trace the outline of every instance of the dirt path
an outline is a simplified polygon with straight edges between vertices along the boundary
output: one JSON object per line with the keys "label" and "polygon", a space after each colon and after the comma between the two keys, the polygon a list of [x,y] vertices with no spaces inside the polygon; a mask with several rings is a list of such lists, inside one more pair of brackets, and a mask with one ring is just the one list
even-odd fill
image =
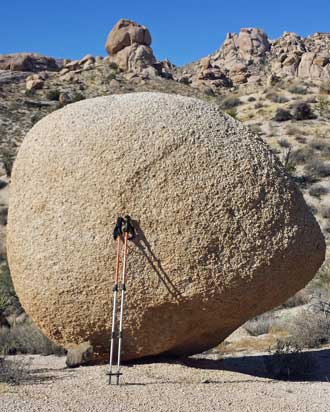
{"label": "dirt path", "polygon": [[[147,363],[124,367],[121,387],[107,385],[106,366],[92,366],[71,370],[65,368],[65,358],[34,356],[30,357],[29,373],[19,386],[2,386],[0,393],[0,412],[7,412],[81,412],[94,412],[173,411],[177,412],[240,411],[249,412],[270,411],[324,412],[329,410],[330,396],[328,373],[330,379],[330,350],[325,349],[315,352],[321,364],[317,376],[310,376],[307,381],[289,382],[274,380],[265,377],[262,356],[244,356],[227,358],[220,360],[214,354],[207,357],[189,359],[182,363]],[[17,361],[22,358],[14,357]]]}

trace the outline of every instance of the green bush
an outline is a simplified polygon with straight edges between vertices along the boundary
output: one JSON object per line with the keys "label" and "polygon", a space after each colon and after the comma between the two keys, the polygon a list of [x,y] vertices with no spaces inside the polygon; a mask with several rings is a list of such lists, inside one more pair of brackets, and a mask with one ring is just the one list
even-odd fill
{"label": "green bush", "polygon": [[58,101],[61,93],[59,90],[55,89],[51,89],[46,92],[46,99],[49,100],[54,101]]}
{"label": "green bush", "polygon": [[292,119],[292,115],[291,114],[288,110],[280,108],[278,108],[275,113],[275,115],[273,119],[274,120],[278,122],[280,122],[287,121]]}
{"label": "green bush", "polygon": [[233,109],[229,109],[225,110],[226,113],[235,119],[236,119],[237,115],[237,111],[234,107]]}
{"label": "green bush", "polygon": [[317,103],[315,106],[315,110],[319,113],[320,116],[325,118],[328,119],[330,118],[330,99],[326,97],[322,96],[319,96]]}

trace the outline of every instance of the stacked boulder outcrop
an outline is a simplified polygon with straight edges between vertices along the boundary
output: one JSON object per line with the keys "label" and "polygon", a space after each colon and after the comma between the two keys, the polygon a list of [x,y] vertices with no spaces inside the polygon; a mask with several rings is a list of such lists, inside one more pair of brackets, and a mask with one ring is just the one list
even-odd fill
{"label": "stacked boulder outcrop", "polygon": [[46,70],[53,71],[58,71],[58,65],[55,59],[53,58],[34,53],[16,53],[12,54],[0,55],[0,70],[20,71],[25,72],[38,72]]}
{"label": "stacked boulder outcrop", "polygon": [[224,42],[218,51],[200,60],[194,68],[188,66],[180,71],[179,79],[197,86],[211,86],[211,88],[225,87],[247,83],[261,83],[266,79],[270,72],[280,78],[287,77],[304,79],[308,80],[325,81],[330,79],[330,33],[317,33],[306,38],[301,37],[294,33],[286,32],[279,39],[271,41],[263,30],[255,28],[242,28],[239,33],[228,33]]}
{"label": "stacked boulder outcrop", "polygon": [[130,20],[120,19],[109,34],[106,43],[106,49],[110,56],[110,60],[118,65],[121,70],[138,73],[153,66],[156,62],[153,52],[150,46],[152,41],[150,33],[146,27],[132,21]]}

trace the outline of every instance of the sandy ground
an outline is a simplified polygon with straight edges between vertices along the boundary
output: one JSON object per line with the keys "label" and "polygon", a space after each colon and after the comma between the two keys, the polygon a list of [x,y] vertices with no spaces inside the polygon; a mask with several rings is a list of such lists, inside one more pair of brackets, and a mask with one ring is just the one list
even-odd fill
{"label": "sandy ground", "polygon": [[[316,374],[302,381],[291,382],[269,379],[265,371],[263,357],[256,355],[219,358],[217,354],[191,358],[185,360],[172,362],[144,363],[123,367],[122,385],[118,386],[107,384],[107,365],[83,367],[76,369],[65,369],[65,358],[35,356],[30,356],[29,372],[19,386],[2,385],[0,392],[0,412],[25,412],[46,411],[59,412],[80,411],[84,412],[123,411],[127,412],[140,411],[173,411],[177,412],[232,411],[265,411],[269,412],[274,411],[324,412],[329,410],[330,400],[330,349],[323,349],[315,352],[320,364]],[[21,359],[17,356],[10,359]]]}

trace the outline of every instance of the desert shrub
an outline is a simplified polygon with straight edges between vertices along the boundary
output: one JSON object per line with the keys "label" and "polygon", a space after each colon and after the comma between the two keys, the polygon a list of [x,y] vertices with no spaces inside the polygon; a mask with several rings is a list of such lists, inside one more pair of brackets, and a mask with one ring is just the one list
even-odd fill
{"label": "desert shrub", "polygon": [[288,142],[288,146],[284,147],[285,150],[283,151],[281,157],[280,155],[280,159],[286,170],[289,174],[293,175],[296,170],[296,165],[292,157],[292,148],[290,144]]}
{"label": "desert shrub", "polygon": [[2,180],[0,180],[0,190],[6,187],[8,184],[6,181]]}
{"label": "desert shrub", "polygon": [[40,111],[39,111],[35,113],[31,116],[31,121],[32,125],[33,125],[40,121],[46,114]]}
{"label": "desert shrub", "polygon": [[248,102],[252,102],[256,101],[256,98],[253,96],[249,96],[247,100]]}
{"label": "desert shrub", "polygon": [[312,160],[308,159],[308,162],[305,167],[305,171],[309,177],[313,180],[317,181],[318,179],[322,177],[326,177],[330,176],[330,164],[325,162],[320,159],[314,157]]}
{"label": "desert shrub", "polygon": [[320,87],[320,93],[325,94],[326,94],[330,95],[330,81],[325,81],[327,82],[323,82]]}
{"label": "desert shrub", "polygon": [[75,102],[77,102],[85,99],[86,97],[80,92],[75,92],[74,94],[73,92],[72,99],[72,103]]}
{"label": "desert shrub", "polygon": [[7,354],[41,354],[46,355],[53,354],[62,355],[65,353],[64,349],[60,347],[51,341],[33,324],[31,320],[28,320],[22,324],[15,325],[9,329],[2,329],[0,332],[0,353]]}
{"label": "desert shrub", "polygon": [[13,360],[8,358],[4,356],[0,356],[0,383],[6,383],[12,385],[18,385],[22,383],[27,381],[29,376],[29,370],[31,362],[31,359],[23,358],[25,359],[17,359]]}
{"label": "desert shrub", "polygon": [[117,64],[111,61],[109,62],[108,63],[108,67],[113,70],[117,72],[121,71],[120,70]]}
{"label": "desert shrub", "polygon": [[305,102],[300,102],[302,103],[298,103],[293,106],[293,117],[294,119],[299,121],[302,120],[315,119],[316,117],[312,110],[310,105],[309,104]]}
{"label": "desert shrub", "polygon": [[329,119],[330,117],[330,101],[327,97],[321,96],[319,96],[318,100],[315,106],[315,110],[319,113],[320,116]]}
{"label": "desert shrub", "polygon": [[269,350],[268,354],[263,359],[266,371],[271,378],[282,379],[288,380],[293,379],[301,379],[310,374],[313,373],[317,366],[315,355],[309,352],[303,352],[302,347],[295,343],[278,340],[274,350]]}
{"label": "desert shrub", "polygon": [[0,309],[4,310],[10,305],[14,304],[14,305],[18,303],[18,299],[13,285],[9,269],[7,262],[5,262],[1,264],[0,271],[0,298],[3,303],[2,304],[2,308]]}
{"label": "desert shrub", "polygon": [[322,196],[328,193],[329,192],[328,188],[327,188],[322,185],[318,183],[316,183],[311,186],[309,190],[309,194],[314,197],[320,198]]}
{"label": "desert shrub", "polygon": [[0,153],[0,159],[2,162],[7,176],[11,178],[11,174],[14,161],[15,157],[15,153],[13,148],[7,147],[2,147]]}
{"label": "desert shrub", "polygon": [[286,134],[294,136],[300,135],[304,135],[305,133],[305,131],[303,129],[299,128],[294,125],[289,125],[287,126],[286,127]]}
{"label": "desert shrub", "polygon": [[224,110],[226,110],[234,108],[240,105],[241,103],[240,99],[236,96],[228,96],[224,98],[221,103],[221,108]]}
{"label": "desert shrub", "polygon": [[5,225],[3,226],[7,225],[7,221],[8,209],[7,207],[1,207],[0,210],[0,225]]}
{"label": "desert shrub", "polygon": [[326,219],[329,219],[330,217],[330,205],[322,204],[320,208],[320,212],[322,217]]}
{"label": "desert shrub", "polygon": [[291,146],[291,145],[288,141],[287,139],[283,138],[282,138],[278,140],[279,147],[280,146],[284,148],[290,148]]}
{"label": "desert shrub", "polygon": [[275,322],[274,315],[270,312],[263,314],[256,317],[246,322],[244,325],[245,330],[251,335],[254,336],[258,336],[263,334],[267,334],[274,325],[276,321]]}
{"label": "desert shrub", "polygon": [[279,107],[276,111],[275,115],[273,119],[274,120],[278,122],[288,121],[288,120],[292,119],[292,117],[291,113],[287,110],[280,108]]}
{"label": "desert shrub", "polygon": [[295,318],[292,322],[288,324],[288,332],[291,334],[291,341],[304,348],[315,348],[330,341],[330,316],[326,314],[314,310],[313,307],[317,305],[314,303],[310,305],[310,310],[304,310],[298,315]]}
{"label": "desert shrub", "polygon": [[285,96],[277,95],[279,94],[272,92],[270,92],[266,94],[266,98],[271,101],[275,103],[284,103],[288,102],[288,100]]}
{"label": "desert shrub", "polygon": [[307,94],[307,88],[303,86],[296,85],[292,85],[292,86],[288,88],[288,91],[293,94],[298,94],[303,95]]}
{"label": "desert shrub", "polygon": [[55,89],[49,89],[51,90],[47,90],[45,95],[47,100],[56,101],[58,101],[61,93],[59,90]]}

